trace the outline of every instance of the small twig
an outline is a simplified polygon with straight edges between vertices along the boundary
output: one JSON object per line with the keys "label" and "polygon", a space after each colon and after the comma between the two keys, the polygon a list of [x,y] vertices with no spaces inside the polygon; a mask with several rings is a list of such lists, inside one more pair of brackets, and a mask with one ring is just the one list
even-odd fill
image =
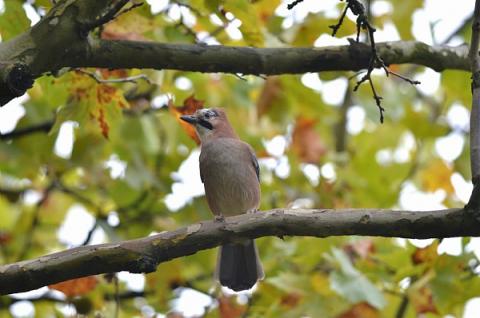
{"label": "small twig", "polygon": [[54,124],[54,120],[49,120],[29,127],[21,128],[20,128],[8,133],[2,134],[0,134],[0,140],[10,140],[19,137],[27,135],[38,132],[48,132],[52,128]]}
{"label": "small twig", "polygon": [[27,232],[26,233],[26,237],[20,252],[18,255],[17,260],[23,260],[32,246],[33,238],[35,230],[38,225],[39,221],[39,214],[41,206],[45,203],[54,187],[53,183],[46,188],[40,201],[36,204],[31,223]]}
{"label": "small twig", "polygon": [[151,84],[151,82],[147,75],[143,74],[141,74],[133,76],[121,78],[109,79],[105,79],[101,77],[95,72],[91,72],[78,68],[74,71],[87,75],[93,79],[98,83],[126,83],[124,82],[136,83],[137,81],[142,79],[146,81],[150,84]]}
{"label": "small twig", "polygon": [[126,13],[134,9],[143,5],[143,2],[139,2],[141,1],[137,2],[132,2],[130,6],[130,7],[125,8],[121,10],[115,15],[114,19],[121,15]]}
{"label": "small twig", "polygon": [[247,80],[244,76],[243,74],[236,73],[232,74],[239,79],[243,81],[247,81]]}
{"label": "small twig", "polygon": [[378,95],[375,88],[371,77],[372,71],[376,68],[382,68],[385,72],[386,76],[393,75],[413,85],[420,84],[419,81],[412,80],[406,77],[391,71],[388,69],[383,60],[378,54],[374,37],[376,30],[370,23],[368,19],[365,7],[359,0],[346,0],[347,4],[339,19],[337,24],[328,26],[332,29],[332,36],[336,35],[343,22],[347,12],[349,9],[353,14],[357,16],[356,25],[356,29],[357,29],[355,42],[360,42],[360,34],[361,30],[366,30],[368,35],[371,51],[371,56],[366,73],[357,83],[354,88],[356,92],[361,84],[368,81],[370,85],[374,99],[380,113],[380,121],[382,124],[384,120],[384,116],[383,114],[385,110],[381,105],[382,97]]}
{"label": "small twig", "polygon": [[400,304],[395,315],[395,318],[402,318],[404,317],[409,303],[409,299],[407,295],[403,295],[403,296]]}
{"label": "small twig", "polygon": [[115,273],[113,279],[115,289],[114,292],[115,306],[115,310],[114,317],[117,318],[119,317],[120,304],[119,291],[119,284],[118,277]]}
{"label": "small twig", "polygon": [[302,2],[304,1],[302,0],[294,0],[294,1],[287,5],[288,10],[291,10],[292,9],[297,5]]}
{"label": "small twig", "polygon": [[329,28],[332,29],[332,36],[335,36],[340,27],[343,23],[345,17],[348,9],[349,7],[348,3],[341,15],[336,25],[330,25]]}

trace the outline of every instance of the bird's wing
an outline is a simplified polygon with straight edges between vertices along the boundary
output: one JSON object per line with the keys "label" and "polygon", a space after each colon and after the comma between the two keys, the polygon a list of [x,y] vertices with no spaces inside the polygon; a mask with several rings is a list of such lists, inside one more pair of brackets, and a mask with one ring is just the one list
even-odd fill
{"label": "bird's wing", "polygon": [[258,161],[254,151],[252,147],[250,146],[248,147],[251,155],[251,160],[255,170],[257,177],[257,178],[260,183],[260,171]]}

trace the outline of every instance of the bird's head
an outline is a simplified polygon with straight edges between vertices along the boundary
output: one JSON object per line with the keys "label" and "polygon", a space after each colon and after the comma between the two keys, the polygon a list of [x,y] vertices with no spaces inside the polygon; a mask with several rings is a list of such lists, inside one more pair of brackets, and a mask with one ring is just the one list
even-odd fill
{"label": "bird's head", "polygon": [[199,137],[202,142],[211,136],[236,137],[235,133],[229,123],[225,113],[222,109],[216,108],[204,109],[198,109],[194,114],[190,115],[184,115],[179,118],[194,126]]}

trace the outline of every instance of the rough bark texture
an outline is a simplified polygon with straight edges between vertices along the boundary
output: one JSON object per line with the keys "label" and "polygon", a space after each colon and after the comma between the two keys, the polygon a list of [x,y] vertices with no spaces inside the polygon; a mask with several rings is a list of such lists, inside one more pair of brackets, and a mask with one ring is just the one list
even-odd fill
{"label": "rough bark texture", "polygon": [[451,209],[435,211],[400,211],[365,209],[327,210],[287,210],[280,209],[226,218],[226,222],[207,221],[176,230],[140,239],[123,242],[80,247],[26,261],[0,266],[0,295],[30,290],[69,279],[97,274],[124,271],[137,272],[154,272],[158,264],[175,258],[193,254],[201,250],[208,249],[241,238],[257,238],[267,236],[307,236],[322,237],[346,235],[359,235],[412,238],[441,238],[459,236],[480,236],[480,224],[471,213],[467,213],[462,209]]}
{"label": "rough bark texture", "polygon": [[469,201],[466,208],[476,210],[480,205],[480,58],[479,54],[480,38],[480,1],[477,0],[475,4],[474,15],[472,26],[471,44],[469,54],[470,64],[472,75],[472,105],[470,121],[470,160],[471,164],[472,180],[474,187]]}
{"label": "rough bark texture", "polygon": [[[357,70],[368,67],[371,51],[368,45],[351,41],[350,45],[316,48],[264,48],[171,44],[148,42],[99,40],[92,37],[89,33],[92,29],[109,21],[129,0],[106,1],[86,0],[70,0],[60,2],[36,25],[24,33],[9,41],[0,43],[0,101],[2,105],[16,96],[3,91],[2,87],[8,87],[8,70],[13,65],[23,64],[30,71],[32,80],[46,73],[56,73],[63,67],[143,68],[183,70],[187,71],[274,75],[339,70]],[[421,42],[407,41],[378,43],[377,49],[386,64],[416,64],[426,66],[438,71],[449,69],[470,70],[467,47],[429,46]]]}

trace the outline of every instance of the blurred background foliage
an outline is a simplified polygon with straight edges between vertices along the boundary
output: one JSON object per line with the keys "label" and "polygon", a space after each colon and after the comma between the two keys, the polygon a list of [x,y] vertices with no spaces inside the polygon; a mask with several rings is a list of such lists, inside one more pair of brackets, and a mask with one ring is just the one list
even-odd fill
{"label": "blurred background foliage", "polygon": [[[5,264],[36,257],[77,245],[126,240],[173,229],[211,218],[197,173],[198,147],[176,121],[174,108],[188,101],[208,107],[224,107],[239,136],[253,146],[260,160],[262,180],[262,210],[286,207],[321,208],[383,208],[428,209],[462,206],[468,198],[470,179],[468,155],[469,73],[448,70],[440,74],[415,65],[392,66],[392,70],[424,82],[417,87],[376,72],[373,80],[386,108],[385,123],[379,124],[379,115],[367,84],[352,92],[357,76],[352,72],[260,77],[225,74],[206,74],[174,71],[85,69],[39,78],[28,94],[1,109],[3,118],[0,145],[0,264]],[[411,317],[462,317],[467,301],[480,294],[477,256],[478,242],[471,238],[421,241],[369,237],[285,238],[268,237],[257,240],[267,276],[252,293],[237,295],[215,289],[212,275],[217,251],[209,250],[159,265],[157,272],[146,275],[119,274],[84,278],[26,294],[0,297],[0,317],[20,316],[57,317],[79,314],[100,317],[185,317],[336,317],[340,318]],[[305,1],[289,12],[280,0],[155,0],[123,15],[97,31],[102,38],[265,47],[308,46],[343,43],[356,32],[350,13],[334,40],[328,26],[335,24],[345,4],[339,1]],[[395,30],[378,40],[416,39],[413,18],[427,5],[421,1],[371,1],[367,3],[372,23],[380,30]],[[22,32],[52,7],[51,0],[5,0],[0,15],[1,41],[6,41]],[[470,22],[468,14],[463,22],[436,39],[435,24],[423,32],[431,34],[433,43],[460,44],[468,41]],[[142,74],[149,78],[129,82],[111,83],[101,80],[135,77]],[[35,126],[32,132],[15,135]]]}

